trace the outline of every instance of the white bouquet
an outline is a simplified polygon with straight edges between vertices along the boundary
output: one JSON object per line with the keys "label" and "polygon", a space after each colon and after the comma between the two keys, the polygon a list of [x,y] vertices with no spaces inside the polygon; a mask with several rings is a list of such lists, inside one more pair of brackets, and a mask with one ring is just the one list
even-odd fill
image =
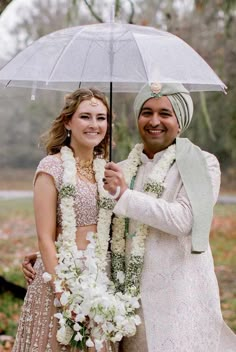
{"label": "white bouquet", "polygon": [[86,236],[90,243],[85,251],[79,251],[76,246],[68,243],[68,247],[65,252],[65,244],[60,246],[60,236],[57,243],[58,249],[58,265],[56,268],[55,291],[60,294],[60,312],[56,314],[60,327],[57,333],[57,338],[60,343],[65,345],[69,344],[83,350],[94,345],[99,352],[107,341],[114,342],[120,341],[123,336],[131,336],[135,334],[137,325],[141,323],[140,318],[135,312],[139,306],[138,297],[133,297],[127,294],[115,293],[113,283],[109,280],[105,271],[98,270],[97,260],[95,251],[96,247],[96,235],[91,232]]}

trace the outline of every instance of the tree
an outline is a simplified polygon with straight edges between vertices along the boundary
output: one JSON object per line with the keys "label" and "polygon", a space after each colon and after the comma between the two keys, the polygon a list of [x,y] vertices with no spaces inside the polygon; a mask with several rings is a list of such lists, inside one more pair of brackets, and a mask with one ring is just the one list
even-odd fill
{"label": "tree", "polygon": [[0,16],[2,13],[6,8],[13,0],[1,0],[0,5]]}
{"label": "tree", "polygon": [[[167,30],[179,36],[195,49],[211,66],[228,86],[228,93],[226,97],[219,93],[193,94],[195,105],[195,112],[192,127],[185,134],[203,148],[216,153],[225,168],[236,161],[236,110],[234,99],[236,91],[235,45],[234,40],[236,33],[236,14],[235,10],[236,0],[203,0],[197,0],[190,2],[180,2],[176,0],[128,0],[114,0],[116,20],[126,22],[153,26],[159,29]],[[105,21],[110,10],[108,0],[73,0],[69,1],[63,0],[47,0],[47,8],[44,1],[35,0],[36,11],[32,11],[31,17],[23,18],[16,28],[12,32],[17,39],[17,52],[37,38],[54,30],[71,25],[78,25]],[[128,94],[121,98],[117,98],[117,113],[118,117],[115,123],[117,127],[117,136],[121,137],[125,132],[131,135],[125,135],[124,140],[132,142],[137,139],[133,131],[136,125],[125,117],[132,109]],[[28,127],[35,138],[32,128],[33,119],[36,132],[38,111],[34,111],[34,118],[30,117],[31,123],[25,121],[25,128],[22,127],[22,134]],[[9,117],[8,132],[12,131],[15,117]],[[120,109],[121,103],[127,104],[127,108]],[[0,140],[1,145],[6,138],[4,135]],[[16,111],[22,115],[21,110],[16,106]],[[4,114],[11,114],[3,107]],[[47,114],[47,106],[41,109]],[[18,36],[24,30],[25,36]],[[6,127],[7,121],[1,122]],[[1,154],[5,151],[4,146],[1,150]],[[87,8],[87,15],[83,10]],[[43,120],[47,121],[44,115]],[[51,101],[51,106],[55,105]],[[116,105],[114,100],[115,110]]]}

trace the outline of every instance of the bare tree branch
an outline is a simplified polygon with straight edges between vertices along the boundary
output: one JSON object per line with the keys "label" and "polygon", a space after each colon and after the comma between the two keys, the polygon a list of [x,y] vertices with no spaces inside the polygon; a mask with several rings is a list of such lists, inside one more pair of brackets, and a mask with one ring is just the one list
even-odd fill
{"label": "bare tree branch", "polygon": [[216,141],[216,137],[213,130],[211,120],[211,118],[209,114],[207,106],[206,97],[204,92],[200,92],[200,100],[202,112],[208,129],[210,137],[213,141]]}
{"label": "bare tree branch", "polygon": [[133,22],[133,18],[135,14],[135,10],[133,1],[132,0],[128,0],[130,4],[131,8],[131,12],[128,20],[128,23],[132,24]]}
{"label": "bare tree branch", "polygon": [[117,17],[120,11],[120,6],[121,8],[120,1],[121,0],[116,0],[115,3],[115,19]]}
{"label": "bare tree branch", "polygon": [[0,16],[5,9],[11,2],[13,0],[1,0],[0,3]]}
{"label": "bare tree branch", "polygon": [[88,8],[93,17],[99,22],[102,23],[104,22],[102,18],[94,11],[92,4],[90,4],[87,0],[83,0],[86,5]]}

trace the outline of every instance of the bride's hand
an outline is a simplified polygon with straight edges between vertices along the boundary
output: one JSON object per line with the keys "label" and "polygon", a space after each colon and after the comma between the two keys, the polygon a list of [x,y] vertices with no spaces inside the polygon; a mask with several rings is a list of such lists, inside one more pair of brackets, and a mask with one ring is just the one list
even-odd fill
{"label": "bride's hand", "polygon": [[37,253],[31,253],[33,254],[26,255],[22,263],[22,270],[25,278],[27,282],[27,284],[31,284],[35,277],[36,273],[33,267],[37,258]]}
{"label": "bride's hand", "polygon": [[127,184],[126,184],[124,176],[122,170],[118,165],[113,162],[110,162],[106,164],[105,169],[103,183],[104,181],[104,189],[110,193],[113,197],[115,194],[115,199],[118,200],[128,188]]}

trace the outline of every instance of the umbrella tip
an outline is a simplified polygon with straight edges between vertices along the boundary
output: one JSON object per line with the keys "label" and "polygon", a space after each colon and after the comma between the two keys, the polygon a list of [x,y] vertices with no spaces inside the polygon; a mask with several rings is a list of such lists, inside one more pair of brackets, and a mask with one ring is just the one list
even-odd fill
{"label": "umbrella tip", "polygon": [[228,92],[227,90],[229,88],[225,85],[224,84],[223,91],[226,96]]}

